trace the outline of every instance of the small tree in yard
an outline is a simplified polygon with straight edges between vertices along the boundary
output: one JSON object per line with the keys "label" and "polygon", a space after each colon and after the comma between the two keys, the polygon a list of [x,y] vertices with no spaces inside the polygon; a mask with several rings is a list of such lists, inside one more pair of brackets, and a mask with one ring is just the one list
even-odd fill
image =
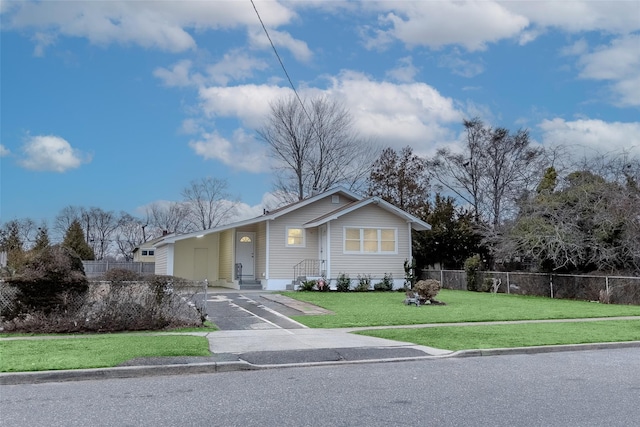
{"label": "small tree in yard", "polygon": [[421,300],[430,302],[431,303],[440,303],[434,299],[441,289],[441,285],[439,281],[431,279],[426,280],[421,280],[417,282],[414,286],[414,292],[418,294]]}
{"label": "small tree in yard", "polygon": [[95,259],[94,251],[86,242],[84,233],[81,225],[78,220],[74,220],[66,231],[62,245],[63,246],[69,248],[79,256],[81,260],[91,260]]}

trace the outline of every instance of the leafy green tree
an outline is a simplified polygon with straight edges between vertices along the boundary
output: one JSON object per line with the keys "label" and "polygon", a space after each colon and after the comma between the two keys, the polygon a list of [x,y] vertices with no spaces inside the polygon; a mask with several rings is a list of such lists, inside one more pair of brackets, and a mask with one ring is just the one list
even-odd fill
{"label": "leafy green tree", "polygon": [[423,219],[431,225],[431,230],[414,234],[414,255],[420,269],[429,265],[440,264],[443,268],[452,269],[462,268],[465,260],[474,254],[484,252],[481,243],[482,237],[474,227],[473,212],[456,207],[453,197],[444,197],[436,193],[433,206],[428,205]]}
{"label": "leafy green tree", "polygon": [[73,250],[83,260],[94,260],[95,256],[92,248],[87,244],[81,224],[78,220],[73,220],[66,232],[64,238],[62,245]]}
{"label": "leafy green tree", "polygon": [[429,183],[426,171],[426,160],[414,154],[412,148],[408,146],[398,152],[391,148],[386,148],[374,164],[368,180],[368,192],[370,196],[378,196],[401,209],[414,215],[419,215],[428,204],[429,196]]}

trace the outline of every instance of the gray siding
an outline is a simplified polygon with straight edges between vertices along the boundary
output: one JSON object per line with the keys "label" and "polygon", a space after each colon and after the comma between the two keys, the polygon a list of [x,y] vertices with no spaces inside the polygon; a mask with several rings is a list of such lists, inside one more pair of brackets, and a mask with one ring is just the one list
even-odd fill
{"label": "gray siding", "polygon": [[219,263],[220,267],[219,272],[219,279],[229,282],[233,281],[233,262],[234,230],[227,230],[220,233],[219,250]]}
{"label": "gray siding", "polygon": [[286,247],[286,227],[301,227],[303,224],[341,207],[354,200],[340,194],[339,203],[333,204],[331,195],[314,203],[296,210],[280,217],[270,222],[270,264],[269,269],[270,279],[293,279],[293,270],[295,265],[305,259],[318,259],[319,253],[318,233],[316,228],[306,230],[305,247]]}
{"label": "gray siding", "polygon": [[[402,279],[404,275],[404,261],[409,259],[410,253],[411,237],[408,224],[405,220],[374,205],[368,205],[331,222],[330,227],[330,278],[336,278],[341,273],[348,273],[351,279],[356,279],[358,274],[369,274],[375,279],[381,279],[385,273],[391,273],[394,279]],[[344,254],[344,227],[373,228],[384,228],[391,227],[397,229],[397,254]]]}

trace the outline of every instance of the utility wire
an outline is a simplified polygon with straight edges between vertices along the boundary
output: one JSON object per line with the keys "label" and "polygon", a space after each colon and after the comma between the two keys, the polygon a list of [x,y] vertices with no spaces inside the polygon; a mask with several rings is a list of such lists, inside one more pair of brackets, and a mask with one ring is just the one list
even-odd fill
{"label": "utility wire", "polygon": [[280,64],[295,95],[301,106],[303,111],[307,117],[312,127],[317,134],[320,139],[322,138],[313,121],[310,115],[307,111],[304,104],[299,95],[292,81],[280,56],[276,48],[260,15],[253,0],[250,0],[256,14],[268,39],[275,54]]}

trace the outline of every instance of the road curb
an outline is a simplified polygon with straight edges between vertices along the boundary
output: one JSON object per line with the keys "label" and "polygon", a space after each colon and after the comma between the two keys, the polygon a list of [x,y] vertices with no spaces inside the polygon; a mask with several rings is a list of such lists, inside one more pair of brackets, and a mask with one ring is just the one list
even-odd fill
{"label": "road curb", "polygon": [[609,349],[628,348],[640,347],[640,341],[633,341],[629,342],[601,343],[574,344],[556,345],[545,346],[507,348],[483,349],[460,350],[444,357],[468,357],[491,356],[503,355],[524,354],[535,354],[559,352],[570,351],[579,351]]}
{"label": "road curb", "polygon": [[42,383],[109,379],[126,378],[134,378],[152,376],[211,373],[237,371],[244,371],[260,369],[244,361],[221,361],[223,362],[145,366],[134,366],[88,369],[49,371],[5,373],[0,373],[0,385],[37,384]]}
{"label": "road curb", "polygon": [[312,362],[260,365],[254,364],[244,361],[226,361],[206,363],[142,366],[133,366],[105,368],[30,372],[0,373],[0,385],[39,384],[43,383],[111,379],[136,378],[152,376],[186,375],[240,371],[268,370],[277,369],[342,365],[352,365],[370,363],[389,363],[456,358],[508,355],[552,353],[556,352],[630,348],[640,347],[640,340],[630,342],[600,343],[509,348],[462,350],[447,354],[375,359]]}

